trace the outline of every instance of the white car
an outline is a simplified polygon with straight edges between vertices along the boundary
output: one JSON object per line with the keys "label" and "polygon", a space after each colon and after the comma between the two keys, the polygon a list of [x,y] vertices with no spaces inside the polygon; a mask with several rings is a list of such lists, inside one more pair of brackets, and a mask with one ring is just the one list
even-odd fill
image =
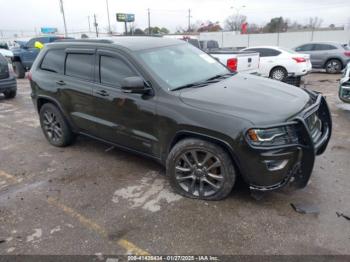
{"label": "white car", "polygon": [[259,46],[255,47],[251,47],[241,50],[244,51],[252,51],[260,53],[260,59],[259,72],[262,76],[271,78],[277,80],[281,81],[286,80],[287,77],[300,77],[307,74],[312,70],[312,66],[310,60],[310,55],[306,54],[301,54],[289,49],[273,46]]}
{"label": "white car", "polygon": [[346,103],[350,103],[350,64],[349,62],[343,72],[343,75],[340,81],[339,92],[339,99]]}
{"label": "white car", "polygon": [[13,56],[13,52],[9,50],[0,48],[0,54],[7,58],[8,60],[8,58],[12,58]]}

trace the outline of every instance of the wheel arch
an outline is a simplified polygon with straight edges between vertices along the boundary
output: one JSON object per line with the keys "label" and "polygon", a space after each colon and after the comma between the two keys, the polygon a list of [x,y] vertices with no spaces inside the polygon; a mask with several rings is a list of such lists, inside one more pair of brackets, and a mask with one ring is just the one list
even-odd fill
{"label": "wheel arch", "polygon": [[58,109],[63,115],[67,121],[70,127],[74,130],[76,130],[76,129],[70,118],[67,113],[63,110],[63,108],[59,102],[55,99],[51,97],[45,96],[38,96],[36,100],[36,108],[39,114],[39,112],[43,105],[47,103],[50,103],[56,106]]}
{"label": "wheel arch", "polygon": [[[179,142],[185,139],[189,139],[194,138],[205,140],[205,141],[213,143],[221,147],[230,157],[235,168],[239,175],[241,169],[240,168],[240,162],[238,157],[235,151],[229,143],[218,138],[206,135],[206,134],[199,133],[191,131],[181,131],[176,133],[168,147],[166,154],[167,155],[168,155],[174,146]],[[166,157],[164,157],[164,160],[166,160]]]}
{"label": "wheel arch", "polygon": [[11,62],[21,62],[22,64],[22,61],[20,57],[21,56],[13,56],[11,60],[13,61]]}

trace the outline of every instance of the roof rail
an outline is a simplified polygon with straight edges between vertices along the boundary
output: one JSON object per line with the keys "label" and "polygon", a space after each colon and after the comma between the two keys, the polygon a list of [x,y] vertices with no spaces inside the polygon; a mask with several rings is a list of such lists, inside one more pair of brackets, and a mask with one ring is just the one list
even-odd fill
{"label": "roof rail", "polygon": [[113,43],[113,41],[106,39],[61,39],[54,41],[57,42],[77,42],[94,43],[109,43],[109,44]]}

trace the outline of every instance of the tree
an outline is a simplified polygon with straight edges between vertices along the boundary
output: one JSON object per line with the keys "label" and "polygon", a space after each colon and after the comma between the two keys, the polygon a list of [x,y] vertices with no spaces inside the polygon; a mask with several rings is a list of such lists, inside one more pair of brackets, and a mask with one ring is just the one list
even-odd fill
{"label": "tree", "polygon": [[202,24],[198,29],[197,31],[200,32],[213,32],[222,31],[222,29],[219,23],[220,22],[212,23],[211,21],[207,21],[207,22]]}
{"label": "tree", "polygon": [[308,27],[314,29],[319,28],[323,22],[323,19],[322,19],[318,17],[310,17],[309,20]]}
{"label": "tree", "polygon": [[169,34],[170,32],[167,28],[163,27],[160,29],[160,33],[163,34]]}
{"label": "tree", "polygon": [[145,34],[143,30],[139,28],[137,28],[134,30],[134,34],[137,35],[144,35]]}
{"label": "tree", "polygon": [[269,23],[264,26],[263,31],[268,33],[283,32],[287,31],[288,25],[288,23],[284,21],[283,17],[274,17],[276,18],[272,18]]}
{"label": "tree", "polygon": [[240,31],[241,29],[242,24],[246,22],[247,21],[247,17],[244,15],[232,15],[225,19],[225,21],[224,28],[229,31]]}

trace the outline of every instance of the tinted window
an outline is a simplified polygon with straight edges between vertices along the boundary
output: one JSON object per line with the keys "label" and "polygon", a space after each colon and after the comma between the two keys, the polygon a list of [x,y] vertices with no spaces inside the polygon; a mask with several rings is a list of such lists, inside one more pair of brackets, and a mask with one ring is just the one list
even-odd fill
{"label": "tinted window", "polygon": [[64,72],[64,66],[65,54],[64,50],[60,49],[56,49],[58,50],[52,50],[48,51],[44,58],[42,62],[41,67],[42,70],[46,70],[52,72],[63,74]]}
{"label": "tinted window", "polygon": [[134,76],[136,75],[126,63],[122,60],[114,57],[102,56],[100,58],[100,80],[102,84],[104,84],[116,86],[121,86],[121,83],[124,78]]}
{"label": "tinted window", "polygon": [[212,49],[219,48],[218,43],[216,41],[210,40],[207,42],[207,47],[208,49]]}
{"label": "tinted window", "polygon": [[296,47],[296,51],[310,51],[312,50],[314,45],[312,44],[305,44],[307,45],[303,45],[297,48]]}
{"label": "tinted window", "polygon": [[189,41],[187,42],[198,48],[200,48],[200,45],[198,40],[196,39],[190,39],[186,40]]}
{"label": "tinted window", "polygon": [[66,68],[65,73],[66,75],[75,77],[86,80],[93,80],[93,75],[92,77],[93,69],[93,60],[94,56],[91,54],[69,54],[67,55],[66,64]]}
{"label": "tinted window", "polygon": [[273,49],[261,48],[251,48],[253,49],[248,49],[244,51],[251,51],[258,52],[261,58],[262,57],[266,57],[277,56],[282,52]]}
{"label": "tinted window", "polygon": [[331,50],[338,49],[335,46],[327,44],[315,44],[314,46],[314,50],[316,51]]}

